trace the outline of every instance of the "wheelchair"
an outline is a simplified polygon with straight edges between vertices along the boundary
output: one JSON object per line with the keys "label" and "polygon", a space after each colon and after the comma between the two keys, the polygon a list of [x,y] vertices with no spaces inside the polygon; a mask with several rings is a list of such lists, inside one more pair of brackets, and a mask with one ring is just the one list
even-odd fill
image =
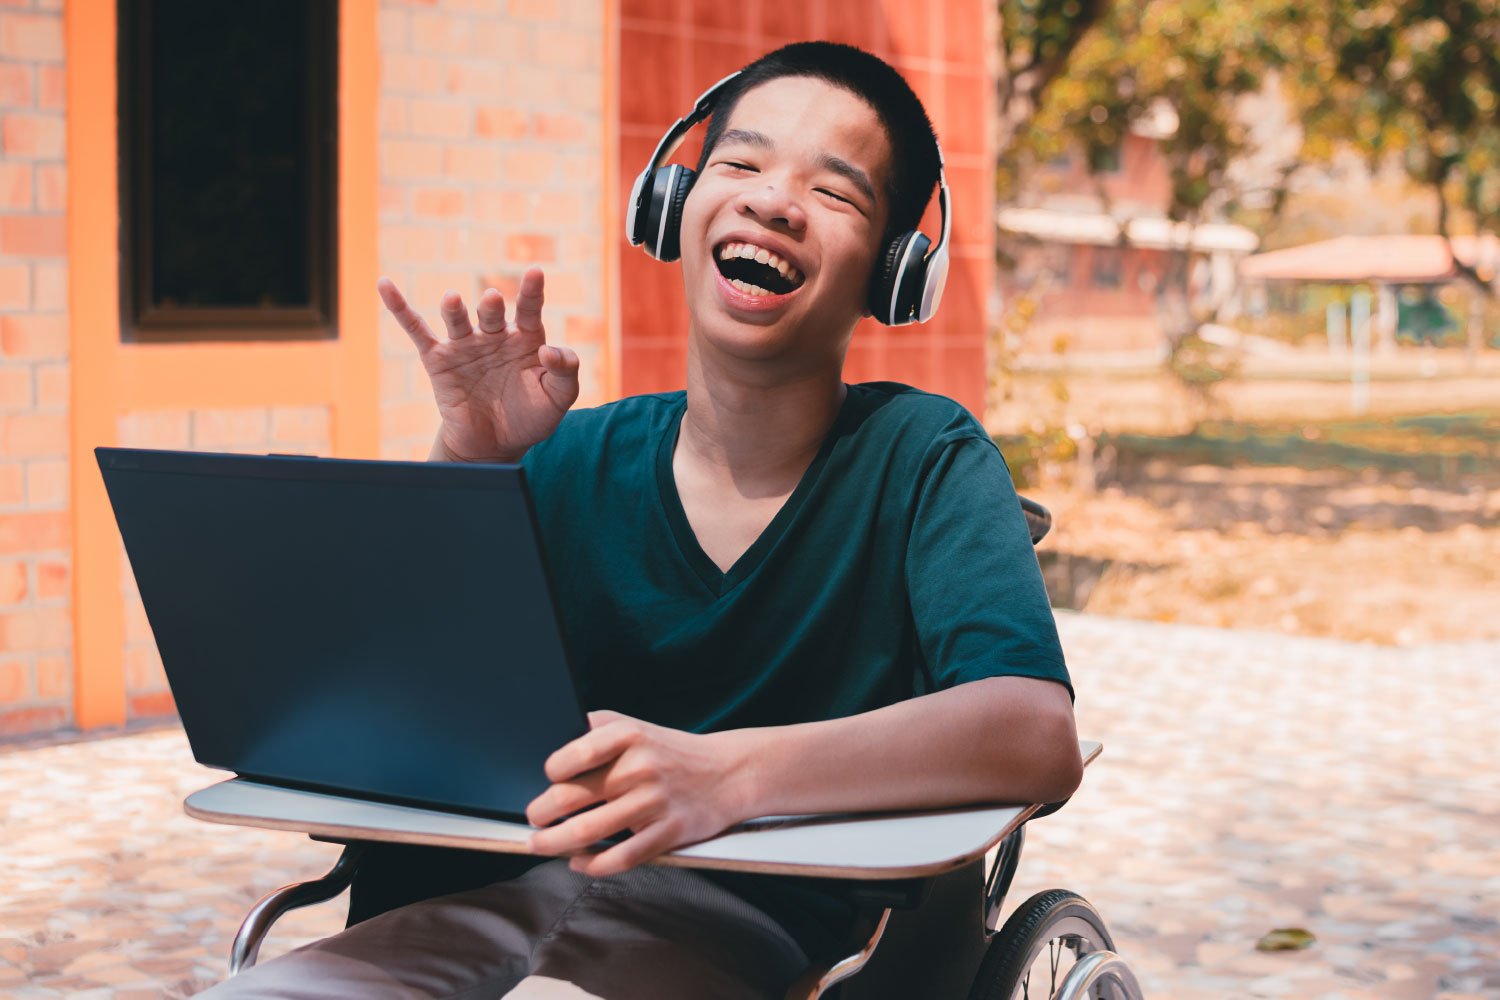
{"label": "wheelchair", "polygon": [[[1048,889],[1025,900],[1000,927],[998,922],[1020,861],[1027,822],[1055,812],[1064,802],[1030,808],[1021,822],[982,857],[949,872],[925,877],[846,882],[858,914],[845,953],[817,958],[787,991],[786,1000],[1082,1000],[1139,1000],[1143,995],[1136,977],[1116,952],[1114,942],[1099,912],[1083,897],[1063,889]],[[333,899],[351,884],[366,846],[350,841],[331,870],[319,879],[283,887],[262,898],[247,915],[232,945],[228,972],[232,975],[255,964],[262,942],[276,920],[289,910]],[[1050,512],[1024,497],[1022,505],[1034,544],[1050,530]]]}

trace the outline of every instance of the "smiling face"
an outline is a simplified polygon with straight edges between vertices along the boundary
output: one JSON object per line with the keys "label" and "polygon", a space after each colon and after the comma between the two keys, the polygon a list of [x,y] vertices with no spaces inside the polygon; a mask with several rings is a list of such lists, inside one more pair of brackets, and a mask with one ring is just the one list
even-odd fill
{"label": "smiling face", "polygon": [[681,231],[682,266],[693,338],[732,357],[753,361],[792,360],[802,365],[840,364],[854,325],[864,313],[868,287],[889,212],[887,192],[891,157],[890,141],[874,110],[853,93],[813,77],[780,77],[743,93],[685,202]]}

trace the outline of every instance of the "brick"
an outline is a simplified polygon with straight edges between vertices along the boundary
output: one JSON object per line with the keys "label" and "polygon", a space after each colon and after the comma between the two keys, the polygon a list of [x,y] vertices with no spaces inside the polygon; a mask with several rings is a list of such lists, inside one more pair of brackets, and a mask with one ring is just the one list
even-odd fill
{"label": "brick", "polygon": [[14,705],[31,700],[32,662],[28,659],[8,658],[0,662],[0,705]]}
{"label": "brick", "polygon": [[146,719],[168,718],[176,714],[175,702],[169,690],[149,693],[130,695],[127,700],[127,718],[131,720]]}
{"label": "brick", "polygon": [[565,326],[565,341],[569,346],[587,344],[604,344],[607,340],[607,326],[603,319],[598,317],[568,316]]}
{"label": "brick", "polygon": [[61,216],[16,215],[0,219],[0,252],[18,256],[63,256],[66,252],[66,219]]}
{"label": "brick", "polygon": [[0,464],[0,507],[10,507],[22,505],[25,499],[25,479],[23,462],[5,462]]}
{"label": "brick", "polygon": [[381,420],[382,438],[402,438],[424,436],[431,438],[438,428],[439,418],[434,403],[429,400],[382,405]]}
{"label": "brick", "polygon": [[382,262],[428,263],[438,258],[439,252],[438,232],[428,226],[389,225],[381,227],[379,235],[379,253]]}
{"label": "brick", "polygon": [[444,251],[442,258],[446,263],[471,264],[487,264],[501,260],[504,255],[504,235],[498,231],[482,230],[469,226],[443,232]]}
{"label": "brick", "polygon": [[0,412],[8,411],[15,412],[31,410],[34,406],[32,369],[28,366],[11,365],[0,367]]}
{"label": "brick", "polygon": [[124,634],[126,643],[154,642],[154,635],[152,631],[142,603],[137,595],[124,599]]}
{"label": "brick", "polygon": [[542,21],[556,21],[560,19],[560,9],[558,0],[511,0],[509,7],[509,13],[512,17],[530,19]]}
{"label": "brick", "polygon": [[411,101],[409,129],[413,135],[421,137],[452,138],[464,138],[470,135],[472,116],[470,107],[464,102],[450,99],[416,99]]}
{"label": "brick", "polygon": [[594,155],[567,154],[560,157],[563,183],[571,188],[580,188],[586,190],[596,189],[600,184],[609,182],[604,178],[602,170],[602,160]]}
{"label": "brick", "polygon": [[62,360],[68,356],[68,326],[66,316],[17,315],[0,317],[0,357],[27,360]]}
{"label": "brick", "polygon": [[515,234],[506,238],[505,255],[515,264],[528,265],[532,263],[549,262],[556,259],[556,240],[552,237],[539,234]]}
{"label": "brick", "polygon": [[39,410],[49,410],[67,408],[70,392],[69,370],[66,363],[39,365],[35,367],[36,375],[36,405]]}
{"label": "brick", "polygon": [[444,82],[444,89],[451,94],[492,98],[502,93],[510,94],[504,84],[504,73],[501,65],[495,62],[453,62],[447,66]]}
{"label": "brick", "polygon": [[409,50],[410,13],[405,11],[384,9],[378,13],[378,34],[380,50],[384,52],[404,52]]}
{"label": "brick", "polygon": [[154,448],[181,450],[189,449],[191,442],[191,426],[190,415],[185,411],[139,411],[122,416],[117,420],[116,429],[118,444],[123,447]]}
{"label": "brick", "polygon": [[415,12],[411,14],[410,33],[411,46],[414,51],[428,53],[442,57],[448,57],[473,51],[472,31],[468,19],[453,16],[445,11]]}
{"label": "brick", "polygon": [[566,113],[537,113],[534,123],[536,138],[546,141],[561,144],[576,144],[592,136],[592,125],[579,115]]}
{"label": "brick", "polygon": [[546,280],[546,301],[556,307],[586,306],[591,304],[594,283],[593,279],[586,280],[580,273],[565,271],[549,271]]}
{"label": "brick", "polygon": [[584,72],[565,75],[559,82],[558,97],[563,105],[573,111],[597,116],[603,111],[604,103],[605,85],[601,74]]}
{"label": "brick", "polygon": [[0,310],[22,310],[31,308],[31,267],[25,263],[0,264]]}
{"label": "brick", "polygon": [[560,243],[560,260],[569,263],[589,265],[602,271],[605,265],[604,256],[604,243],[596,233],[576,233],[564,235]]}
{"label": "brick", "polygon": [[56,164],[38,165],[36,177],[37,191],[37,208],[44,212],[62,212],[66,210],[66,184],[67,172],[66,167]]}
{"label": "brick", "polygon": [[37,697],[43,701],[59,700],[68,696],[71,690],[72,673],[69,658],[61,655],[42,655],[35,658],[34,669]]}
{"label": "brick", "polygon": [[528,60],[536,50],[531,26],[507,20],[477,20],[472,24],[473,51],[481,55],[490,55],[503,60]]}
{"label": "brick", "polygon": [[24,413],[0,417],[0,452],[8,456],[21,458],[62,456],[67,454],[69,439],[69,422],[66,414],[49,414]]}
{"label": "brick", "polygon": [[534,222],[544,226],[571,227],[579,225],[583,221],[584,209],[584,196],[575,192],[538,192],[532,198]]}
{"label": "brick", "polygon": [[404,217],[406,211],[406,194],[404,186],[395,184],[381,184],[379,191],[379,210],[381,219],[385,220]]}
{"label": "brick", "polygon": [[411,102],[407,99],[382,95],[378,105],[378,127],[382,136],[390,137],[409,133],[411,118]]}
{"label": "brick", "polygon": [[389,179],[404,179],[427,178],[441,175],[443,164],[443,146],[435,142],[410,140],[387,140],[380,143],[380,165],[382,174]]}
{"label": "brick", "polygon": [[504,177],[507,182],[518,187],[526,187],[543,184],[551,181],[555,178],[558,168],[558,159],[556,155],[545,150],[527,149],[519,149],[508,152],[504,159]]}
{"label": "brick", "polygon": [[465,192],[450,188],[418,188],[413,193],[413,214],[420,218],[450,219],[460,217],[465,213],[467,205],[467,197]]}
{"label": "brick", "polygon": [[411,397],[410,368],[404,361],[393,359],[384,359],[380,366],[380,398],[383,403],[406,401]]}
{"label": "brick", "polygon": [[0,713],[0,737],[15,737],[35,733],[50,732],[66,727],[70,717],[64,706],[53,706],[30,707]]}
{"label": "brick", "polygon": [[64,68],[60,66],[41,66],[38,71],[38,107],[45,110],[61,111],[65,109],[66,101],[66,76]]}
{"label": "brick", "polygon": [[411,94],[438,93],[443,90],[446,77],[443,61],[432,57],[395,52],[384,52],[381,58],[381,89],[386,92]]}
{"label": "brick", "polygon": [[528,127],[527,114],[518,108],[502,105],[483,105],[475,110],[474,131],[476,135],[488,138],[517,139],[526,136]]}
{"label": "brick", "polygon": [[71,581],[70,565],[66,562],[50,559],[38,560],[36,568],[37,574],[36,594],[39,601],[53,601],[68,598]]}
{"label": "brick", "polygon": [[494,288],[498,290],[507,302],[513,302],[518,294],[520,275],[495,272],[487,272],[481,274],[478,279],[476,293],[480,293],[489,288]]}
{"label": "brick", "polygon": [[29,108],[34,106],[33,66],[22,63],[0,64],[0,107]]}
{"label": "brick", "polygon": [[159,653],[154,643],[148,643],[127,648],[124,655],[124,665],[127,690],[134,692],[154,689],[165,686],[165,676],[162,669]]}
{"label": "brick", "polygon": [[208,450],[242,448],[263,449],[268,440],[268,411],[264,408],[196,409],[191,416],[192,438],[193,447]]}
{"label": "brick", "polygon": [[29,164],[22,163],[0,162],[0,209],[11,210],[28,210],[33,208],[33,170]]}
{"label": "brick", "polygon": [[531,196],[523,192],[510,191],[481,190],[474,194],[474,218],[478,221],[488,223],[499,223],[509,225],[525,223],[529,220],[529,204]]}
{"label": "brick", "polygon": [[330,428],[330,416],[327,406],[277,407],[271,411],[271,438],[273,443],[289,442],[310,443],[326,442],[329,438]]}
{"label": "brick", "polygon": [[64,154],[64,121],[61,115],[14,112],[0,116],[0,152],[9,157],[29,159],[61,160]]}
{"label": "brick", "polygon": [[32,308],[39,312],[60,312],[66,310],[68,306],[67,297],[68,291],[67,268],[65,264],[38,262],[33,265],[34,277],[34,299]]}
{"label": "brick", "polygon": [[26,562],[18,560],[0,561],[0,606],[21,604],[29,596],[28,567]]}
{"label": "brick", "polygon": [[66,607],[45,607],[0,613],[0,651],[27,652],[63,650],[69,647],[71,640],[71,617]]}
{"label": "brick", "polygon": [[0,555],[49,551],[65,549],[71,544],[71,525],[66,512],[25,512],[0,516]]}
{"label": "brick", "polygon": [[61,62],[64,54],[62,18],[54,15],[13,13],[0,13],[0,57],[33,62]]}
{"label": "brick", "polygon": [[535,51],[546,53],[548,65],[577,70],[599,68],[602,55],[602,42],[597,34],[560,28],[540,27],[536,30]]}
{"label": "brick", "polygon": [[501,175],[501,150],[488,145],[476,146],[449,146],[445,151],[445,174],[453,180],[487,183],[497,181]]}
{"label": "brick", "polygon": [[492,97],[503,94],[511,103],[535,109],[555,107],[564,101],[561,78],[558,71],[527,64],[516,64],[505,67],[503,86],[498,84],[485,95]]}
{"label": "brick", "polygon": [[50,459],[27,462],[27,502],[33,510],[67,506],[69,490],[69,464],[65,460]]}

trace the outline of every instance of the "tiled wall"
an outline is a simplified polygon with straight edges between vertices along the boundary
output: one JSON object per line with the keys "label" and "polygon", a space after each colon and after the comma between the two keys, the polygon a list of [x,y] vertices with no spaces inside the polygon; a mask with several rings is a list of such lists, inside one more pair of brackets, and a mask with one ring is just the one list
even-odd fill
{"label": "tiled wall", "polygon": [[64,45],[60,3],[22,0],[0,6],[0,738],[60,727],[72,716],[71,524],[68,508],[68,347],[64,127]]}
{"label": "tiled wall", "polygon": [[[926,106],[942,141],[955,208],[952,270],[940,313],[930,324],[889,329],[867,319],[855,332],[845,376],[852,381],[894,378],[955,397],[977,413],[982,409],[985,381],[986,312],[993,271],[993,190],[988,117],[993,6],[978,0],[936,0],[930,3],[888,0],[622,0],[620,42],[620,203],[663,132],[708,85],[766,51],[791,41],[820,38],[856,44],[881,55],[903,72]],[[679,267],[657,263],[625,244],[621,224],[610,235],[621,242],[621,357],[623,390],[627,393],[680,388],[684,378],[686,325]],[[699,143],[690,140],[676,159],[692,165]],[[935,238],[939,227],[934,207],[922,229]]]}
{"label": "tiled wall", "polygon": [[[436,306],[446,289],[458,290],[470,305],[491,284],[512,300],[518,277],[533,262],[546,273],[546,320],[549,340],[572,346],[582,356],[582,404],[602,402],[605,390],[605,246],[600,234],[604,177],[604,4],[598,0],[433,0],[427,3],[384,0],[380,17],[380,265],[442,336]],[[388,458],[426,458],[438,422],[430,388],[410,341],[394,322],[383,316],[381,352],[382,448]]]}

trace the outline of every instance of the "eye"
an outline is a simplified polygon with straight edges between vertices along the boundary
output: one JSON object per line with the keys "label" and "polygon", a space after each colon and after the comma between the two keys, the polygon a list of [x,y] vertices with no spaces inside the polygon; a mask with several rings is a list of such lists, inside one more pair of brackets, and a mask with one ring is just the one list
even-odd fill
{"label": "eye", "polygon": [[816,188],[815,191],[842,203],[854,206],[854,202],[849,199],[842,196],[831,190],[824,188]]}
{"label": "eye", "polygon": [[735,171],[748,172],[757,172],[756,167],[743,162],[726,160],[719,163]]}

